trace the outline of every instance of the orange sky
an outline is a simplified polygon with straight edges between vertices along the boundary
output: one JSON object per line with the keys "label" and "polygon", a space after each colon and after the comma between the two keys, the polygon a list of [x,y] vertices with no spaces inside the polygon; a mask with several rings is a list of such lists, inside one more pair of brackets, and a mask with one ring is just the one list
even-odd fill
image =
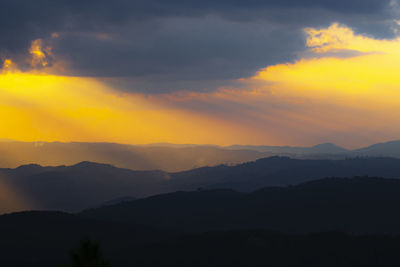
{"label": "orange sky", "polygon": [[304,29],[310,51],[295,62],[266,67],[250,78],[240,79],[240,88],[221,88],[215,92],[201,93],[190,91],[150,95],[134,93],[123,93],[93,78],[57,76],[55,67],[47,67],[46,55],[51,53],[51,48],[43,48],[40,39],[32,42],[30,63],[37,71],[22,72],[9,60],[5,60],[0,77],[0,113],[2,120],[0,127],[0,137],[24,141],[100,141],[139,144],[159,142],[211,144],[227,145],[234,144],[311,145],[323,142],[333,142],[348,147],[357,147],[391,139],[400,139],[400,39],[380,40],[356,34],[344,25],[332,24],[328,29]]}

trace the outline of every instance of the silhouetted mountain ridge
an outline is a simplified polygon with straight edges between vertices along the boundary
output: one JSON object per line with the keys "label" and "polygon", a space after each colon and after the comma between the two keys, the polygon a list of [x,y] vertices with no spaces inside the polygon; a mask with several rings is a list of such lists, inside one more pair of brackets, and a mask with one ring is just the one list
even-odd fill
{"label": "silhouetted mountain ridge", "polygon": [[93,220],[74,215],[56,212],[25,212],[21,213],[0,216],[0,236],[1,260],[2,266],[12,267],[31,266],[51,267],[67,262],[67,257],[71,248],[75,248],[81,238],[89,236],[93,240],[99,240],[104,257],[109,259],[113,267],[135,266],[140,267],[184,267],[189,265],[197,267],[206,266],[216,267],[227,266],[274,266],[281,267],[294,266],[298,267],[321,266],[347,267],[352,266],[400,266],[398,251],[400,240],[400,236],[374,235],[351,235],[339,232],[335,232],[304,234],[285,234],[260,229],[250,230],[246,229],[231,231],[211,232],[195,234],[179,235],[154,228],[144,226],[103,221]]}
{"label": "silhouetted mountain ridge", "polygon": [[224,189],[212,190],[202,190],[191,192],[180,192],[165,194],[95,209],[86,210],[80,214],[86,217],[105,220],[113,220],[127,223],[131,222],[183,231],[219,231],[223,230],[260,228],[283,232],[300,233],[334,231],[343,231],[351,233],[393,233],[400,234],[400,215],[397,211],[400,204],[400,180],[368,177],[350,178],[330,178],[304,183],[294,186],[264,188],[251,193],[242,193]]}
{"label": "silhouetted mountain ridge", "polygon": [[[166,185],[163,181],[168,178],[168,174],[160,171],[135,171],[117,168],[111,165],[85,162],[71,166],[43,167],[36,165],[21,166],[15,169],[0,169],[0,184],[3,190],[7,190],[10,201],[4,201],[0,202],[0,213],[27,209],[77,211],[89,206],[90,207],[97,206],[106,201],[129,195],[139,197],[151,195],[158,192],[170,192]],[[18,204],[17,207],[9,208],[4,203]]]}
{"label": "silhouetted mountain ridge", "polygon": [[203,190],[169,193],[89,210],[76,214],[49,211],[16,213],[0,216],[0,246],[2,253],[2,265],[9,267],[26,266],[50,267],[66,262],[69,249],[75,247],[82,237],[88,236],[95,240],[100,240],[105,257],[116,267],[131,266],[146,267],[199,266],[296,266],[300,267],[313,266],[398,266],[400,262],[398,255],[400,240],[400,216],[398,209],[400,202],[400,180],[369,177],[327,178],[285,187],[267,187],[248,193],[225,189]]}
{"label": "silhouetted mountain ridge", "polygon": [[332,143],[324,143],[309,147],[305,147],[283,146],[255,146],[247,145],[249,146],[241,145],[236,145],[226,147],[232,149],[243,149],[254,150],[262,152],[267,152],[274,153],[277,155],[284,155],[301,156],[310,155],[308,154],[315,155],[321,155],[338,154],[340,155],[345,154],[349,154],[351,151],[336,145]]}
{"label": "silhouetted mountain ridge", "polygon": [[170,173],[159,171],[135,171],[115,167],[110,165],[85,162],[71,166],[43,167],[36,165],[21,166],[15,169],[0,169],[0,184],[4,193],[0,195],[0,213],[30,209],[49,210],[78,211],[88,207],[96,207],[107,201],[127,196],[139,198],[176,191],[190,191],[200,189],[222,188],[245,192],[250,192],[264,187],[294,185],[304,182],[330,177],[374,176],[389,178],[400,178],[400,159],[390,158],[358,158],[342,160],[300,160],[283,157],[272,157],[233,166],[222,165],[214,167],[205,167],[182,172]]}
{"label": "silhouetted mountain ridge", "polygon": [[355,153],[359,155],[370,156],[379,156],[396,157],[396,158],[400,157],[400,140],[396,141],[392,141],[384,143],[378,143],[365,148],[359,149],[354,151]]}
{"label": "silhouetted mountain ridge", "polygon": [[[61,263],[67,262],[70,249],[74,247],[82,238],[87,237],[102,241],[102,248],[107,252],[107,256],[112,256],[115,262],[112,266],[124,266],[124,260],[126,263],[126,255],[131,255],[130,250],[140,245],[143,246],[155,242],[159,242],[173,235],[162,230],[140,225],[128,225],[114,222],[93,220],[81,217],[76,215],[53,211],[32,211],[30,212],[25,212],[2,215],[0,217],[0,230],[1,266],[13,267],[26,266],[57,266]],[[118,262],[119,258],[125,259]]]}

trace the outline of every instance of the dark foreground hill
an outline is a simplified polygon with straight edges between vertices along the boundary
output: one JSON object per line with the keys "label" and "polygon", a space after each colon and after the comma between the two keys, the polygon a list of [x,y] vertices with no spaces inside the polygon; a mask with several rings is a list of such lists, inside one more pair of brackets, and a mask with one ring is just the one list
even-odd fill
{"label": "dark foreground hill", "polygon": [[249,229],[258,228],[291,233],[298,233],[338,231],[361,234],[369,233],[392,234],[400,234],[400,180],[363,177],[348,179],[331,178],[309,182],[294,186],[265,188],[251,193],[241,193],[229,190],[219,190],[171,193],[100,208],[83,211],[80,215],[88,218],[140,224],[189,232],[220,231],[235,229]]}
{"label": "dark foreground hill", "polygon": [[171,173],[160,171],[135,171],[117,168],[110,165],[85,162],[72,166],[44,167],[37,165],[28,165],[13,169],[0,169],[0,213],[22,210],[60,210],[74,212],[90,207],[94,207],[120,199],[141,198],[164,193],[179,191],[193,191],[199,188],[206,189],[215,189],[219,188],[230,189],[242,192],[250,192],[268,186],[278,186],[295,185],[303,182],[330,177],[375,176],[389,178],[400,178],[400,159],[382,158],[361,158],[341,160],[299,160],[281,157],[272,157],[233,166],[226,166],[206,167],[183,172]]}
{"label": "dark foreground hill", "polygon": [[144,226],[132,225],[126,225],[118,223],[91,220],[67,213],[41,211],[43,212],[27,212],[4,215],[0,216],[0,266],[11,267],[39,266],[44,267],[49,266],[56,266],[67,261],[69,250],[78,244],[79,240],[86,237],[90,237],[96,240],[101,240],[103,248],[116,264],[115,266],[130,266],[121,263],[117,260],[122,256],[126,262],[135,246],[142,246],[154,242],[158,242],[170,238],[171,234],[164,231]]}
{"label": "dark foreground hill", "polygon": [[[97,233],[91,237],[101,242],[102,254],[109,260],[112,267],[126,267],[130,266],[143,267],[207,267],[238,267],[247,266],[251,267],[264,266],[285,267],[289,266],[300,267],[321,266],[344,267],[379,266],[392,267],[400,265],[398,254],[400,247],[400,236],[355,236],[336,232],[300,235],[293,235],[274,233],[262,230],[241,230],[225,232],[215,232],[177,236],[165,238],[161,235],[157,242],[144,240],[136,235],[130,234],[131,230],[125,235],[119,232],[111,234],[113,230],[105,228],[106,234]],[[74,233],[68,237],[58,231],[41,230],[40,235],[29,236],[29,242],[20,235],[13,238],[9,236],[0,239],[1,257],[2,266],[13,267],[37,266],[44,267],[53,267],[67,262],[68,251],[78,245],[79,240],[77,232],[69,231]]]}
{"label": "dark foreground hill", "polygon": [[324,266],[331,267],[392,266],[399,266],[400,260],[398,253],[400,246],[400,237],[378,236],[355,236],[339,233],[330,233],[299,235],[289,235],[272,233],[265,231],[256,230],[250,231],[217,232],[186,236],[175,240],[137,249],[139,255],[136,256],[136,266],[160,267],[185,266],[201,267],[206,266],[214,267],[229,266],[241,267],[245,266],[254,267],[263,266],[286,267],[290,266],[303,267],[319,267]]}
{"label": "dark foreground hill", "polygon": [[398,210],[400,203],[400,180],[360,177],[351,179],[329,178],[287,187],[269,187],[250,193],[242,193],[230,190],[218,190],[171,193],[85,211],[76,215],[58,212],[26,212],[0,216],[0,258],[1,266],[13,267],[28,266],[50,267],[67,262],[68,251],[79,245],[79,240],[85,237],[101,241],[104,257],[110,260],[112,267],[134,266],[138,267],[237,266],[308,266],[333,266],[337,267],[364,266],[400,266],[400,216]]}

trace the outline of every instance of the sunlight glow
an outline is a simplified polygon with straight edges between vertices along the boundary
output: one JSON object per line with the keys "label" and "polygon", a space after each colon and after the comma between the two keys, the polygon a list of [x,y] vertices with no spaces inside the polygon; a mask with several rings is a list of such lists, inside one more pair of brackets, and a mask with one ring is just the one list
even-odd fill
{"label": "sunlight glow", "polygon": [[260,70],[254,77],[240,79],[241,87],[225,87],[213,92],[202,93],[189,91],[164,94],[145,94],[121,92],[94,78],[50,75],[47,55],[51,55],[51,48],[44,48],[39,40],[34,41],[31,48],[32,64],[36,69],[29,72],[21,72],[12,60],[4,60],[0,78],[0,113],[3,121],[0,127],[0,137],[28,141],[100,141],[138,144],[158,142],[212,144],[226,145],[235,144],[261,144],[310,145],[322,142],[334,142],[349,147],[355,147],[382,140],[397,139],[400,134],[399,104],[400,98],[400,39],[380,40],[358,34],[346,26],[335,23],[328,28],[318,29],[309,28],[304,30],[310,52],[295,62],[270,66]]}
{"label": "sunlight glow", "polygon": [[230,126],[220,120],[206,117],[196,114],[153,103],[150,96],[135,94],[123,94],[113,90],[104,84],[92,78],[66,77],[33,72],[27,73],[16,71],[4,71],[0,76],[0,113],[3,121],[0,126],[1,138],[7,138],[25,141],[88,141],[92,142],[101,141],[142,144],[154,142],[158,140],[180,143],[194,140],[199,143],[216,140],[223,142],[225,137],[214,133],[230,131]]}
{"label": "sunlight glow", "polygon": [[46,54],[50,54],[51,52],[51,48],[49,47],[43,48],[42,39],[38,39],[33,41],[29,50],[29,51],[32,56],[31,66],[34,67],[40,66],[42,67],[46,67],[49,63],[46,58]]}
{"label": "sunlight glow", "polygon": [[[258,80],[272,82],[275,89],[284,88],[294,94],[304,94],[311,98],[329,98],[340,103],[367,109],[388,108],[398,106],[400,94],[400,76],[398,72],[400,65],[400,39],[388,40],[378,40],[356,35],[351,29],[334,24],[327,29],[318,30],[314,29],[305,29],[308,36],[307,44],[318,54],[322,54],[321,58],[302,59],[292,64],[285,64],[268,67],[260,71],[253,79]],[[343,58],[339,56],[335,57],[335,53],[324,56],[325,53],[338,51],[360,52],[360,54]],[[373,107],[368,106],[373,103]]]}
{"label": "sunlight glow", "polygon": [[324,142],[333,142],[353,148],[385,140],[397,139],[400,135],[400,74],[400,38],[389,40],[381,40],[362,35],[355,34],[353,30],[345,26],[335,23],[328,28],[319,29],[307,28],[305,32],[310,53],[293,63],[279,64],[261,69],[254,77],[239,80],[243,85],[241,89],[223,89],[210,93],[188,93],[176,96],[175,103],[202,101],[208,105],[222,106],[226,113],[236,114],[227,118],[242,122],[243,128],[252,129],[256,132],[265,134],[262,137],[253,133],[249,139],[256,143],[303,145],[311,145]]}

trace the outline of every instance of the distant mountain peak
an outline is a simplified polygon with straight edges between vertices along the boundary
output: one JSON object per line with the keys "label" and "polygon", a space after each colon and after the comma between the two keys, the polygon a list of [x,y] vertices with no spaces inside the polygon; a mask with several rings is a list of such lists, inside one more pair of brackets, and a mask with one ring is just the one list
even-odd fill
{"label": "distant mountain peak", "polygon": [[340,149],[340,147],[333,143],[327,142],[328,143],[323,143],[312,146],[315,148],[318,147],[336,147],[334,148],[339,147]]}
{"label": "distant mountain peak", "polygon": [[40,169],[44,168],[41,165],[37,164],[24,164],[26,165],[22,165],[16,168],[16,170],[27,170]]}
{"label": "distant mountain peak", "polygon": [[83,161],[81,162],[76,164],[71,167],[82,167],[87,168],[96,167],[96,168],[100,167],[115,168],[113,165],[104,163],[99,163],[88,161]]}
{"label": "distant mountain peak", "polygon": [[357,153],[362,154],[360,155],[379,156],[400,157],[400,140],[394,140],[392,141],[379,143],[363,148],[354,151]]}
{"label": "distant mountain peak", "polygon": [[322,152],[329,153],[333,153],[348,152],[348,150],[337,145],[333,143],[331,143],[327,142],[329,143],[325,143],[314,145],[316,146],[311,147],[312,150],[318,150]]}

